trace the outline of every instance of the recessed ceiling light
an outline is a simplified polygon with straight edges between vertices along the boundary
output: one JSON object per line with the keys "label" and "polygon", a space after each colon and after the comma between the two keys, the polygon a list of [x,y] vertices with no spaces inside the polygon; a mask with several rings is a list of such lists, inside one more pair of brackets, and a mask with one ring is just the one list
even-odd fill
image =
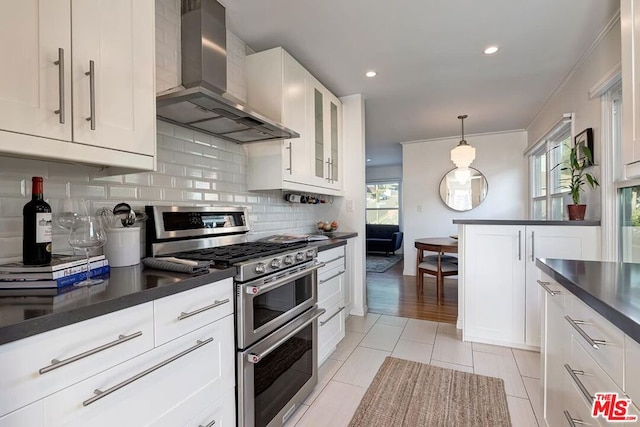
{"label": "recessed ceiling light", "polygon": [[371,158],[367,158],[366,161],[369,162],[371,161]]}
{"label": "recessed ceiling light", "polygon": [[378,74],[374,71],[369,71],[364,74],[368,77],[374,77]]}
{"label": "recessed ceiling light", "polygon": [[484,51],[484,53],[488,55],[496,53],[499,49],[497,46],[488,46]]}

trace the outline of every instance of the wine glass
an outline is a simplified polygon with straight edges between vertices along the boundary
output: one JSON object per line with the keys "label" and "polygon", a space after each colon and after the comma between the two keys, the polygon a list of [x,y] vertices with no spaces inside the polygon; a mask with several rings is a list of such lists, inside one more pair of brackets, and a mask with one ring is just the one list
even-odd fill
{"label": "wine glass", "polygon": [[74,284],[76,286],[88,286],[102,283],[103,279],[90,279],[90,273],[91,269],[90,262],[90,252],[104,245],[107,239],[105,231],[99,218],[94,216],[87,216],[81,221],[75,221],[70,233],[69,240],[69,244],[75,249],[84,250],[87,261],[87,276],[85,280]]}
{"label": "wine glass", "polygon": [[[59,199],[54,214],[54,222],[59,227],[67,230],[70,232],[73,228],[81,226],[87,221],[89,214],[87,203],[84,199],[68,197],[67,198]],[[75,255],[75,249],[73,254]]]}

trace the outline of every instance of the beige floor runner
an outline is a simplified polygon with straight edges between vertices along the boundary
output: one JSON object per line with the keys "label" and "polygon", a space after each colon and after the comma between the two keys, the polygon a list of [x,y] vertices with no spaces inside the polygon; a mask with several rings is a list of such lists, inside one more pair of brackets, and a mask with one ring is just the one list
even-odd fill
{"label": "beige floor runner", "polygon": [[390,357],[387,357],[374,378],[349,425],[353,427],[392,426],[418,426],[511,427],[503,379],[472,374]]}

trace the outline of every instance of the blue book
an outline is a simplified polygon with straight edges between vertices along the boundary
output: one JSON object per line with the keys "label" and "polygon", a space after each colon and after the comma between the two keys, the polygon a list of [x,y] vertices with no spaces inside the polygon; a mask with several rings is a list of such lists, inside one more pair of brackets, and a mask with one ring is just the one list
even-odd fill
{"label": "blue book", "polygon": [[[14,289],[37,288],[60,288],[85,280],[87,275],[86,272],[80,272],[75,274],[54,279],[48,280],[35,280],[22,278],[18,277],[9,279],[0,279],[0,289]],[[100,275],[108,274],[110,270],[110,265],[104,265],[90,270],[90,277],[94,277]]]}

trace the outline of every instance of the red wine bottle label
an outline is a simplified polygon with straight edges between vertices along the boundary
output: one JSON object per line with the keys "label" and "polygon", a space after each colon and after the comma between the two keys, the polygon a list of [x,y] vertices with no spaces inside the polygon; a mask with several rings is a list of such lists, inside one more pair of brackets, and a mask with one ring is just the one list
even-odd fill
{"label": "red wine bottle label", "polygon": [[52,213],[36,213],[36,243],[48,243],[52,241]]}

